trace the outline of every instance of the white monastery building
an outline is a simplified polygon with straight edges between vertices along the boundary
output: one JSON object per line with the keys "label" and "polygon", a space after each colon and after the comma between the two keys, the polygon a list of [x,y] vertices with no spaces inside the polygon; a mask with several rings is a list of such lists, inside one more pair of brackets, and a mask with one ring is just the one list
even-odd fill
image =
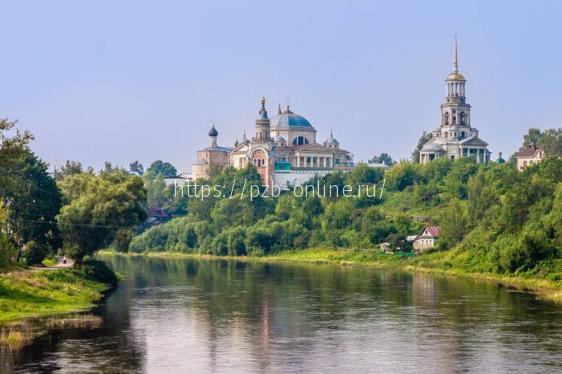
{"label": "white monastery building", "polygon": [[430,140],[425,143],[420,152],[420,162],[424,164],[429,162],[437,158],[445,157],[451,159],[455,159],[461,157],[474,157],[478,163],[486,163],[490,161],[491,152],[487,149],[488,143],[479,138],[478,130],[471,125],[471,106],[466,101],[466,79],[459,71],[458,63],[457,42],[455,37],[454,60],[454,68],[445,81],[446,85],[446,96],[445,101],[441,106],[441,122],[440,127],[432,131]]}
{"label": "white monastery building", "polygon": [[293,112],[288,105],[284,112],[279,105],[277,115],[270,119],[265,106],[266,101],[263,96],[260,100],[260,107],[255,124],[255,134],[251,139],[247,139],[245,133],[241,140],[235,142],[234,147],[219,146],[217,142],[218,132],[214,126],[209,132],[210,146],[197,152],[197,160],[193,166],[193,179],[203,178],[207,179],[229,165],[237,169],[241,169],[252,163],[261,176],[263,182],[269,186],[278,186],[283,190],[303,183],[318,175],[325,175],[336,170],[348,171],[354,166],[352,153],[340,148],[339,142],[332,135],[321,144],[317,142],[317,131],[306,118]]}

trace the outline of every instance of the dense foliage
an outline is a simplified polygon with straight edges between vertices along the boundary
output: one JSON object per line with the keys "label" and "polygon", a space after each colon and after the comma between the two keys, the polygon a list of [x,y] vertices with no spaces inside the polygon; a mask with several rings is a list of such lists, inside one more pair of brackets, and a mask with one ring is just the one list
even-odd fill
{"label": "dense foliage", "polygon": [[[130,249],[137,252],[148,251],[169,251],[207,253],[221,255],[265,255],[280,251],[315,247],[378,248],[380,243],[387,242],[397,245],[404,242],[405,236],[419,233],[423,225],[434,224],[441,227],[441,237],[438,242],[441,249],[455,248],[457,266],[471,270],[511,273],[521,271],[536,272],[547,263],[558,272],[562,242],[562,159],[549,159],[522,172],[507,164],[480,165],[467,157],[455,161],[440,159],[425,165],[403,161],[390,168],[384,175],[385,190],[382,199],[369,197],[319,197],[315,196],[297,197],[290,190],[277,198],[259,198],[252,201],[237,194],[232,198],[187,199],[187,215],[147,230],[132,240]],[[308,184],[334,186],[341,192],[346,184],[355,189],[360,185],[383,185],[383,172],[361,164],[347,174],[335,173],[311,180]],[[207,183],[229,185],[234,179],[241,180],[256,173],[251,167],[243,171],[226,170]]]}
{"label": "dense foliage", "polygon": [[529,145],[534,144],[543,149],[544,149],[546,155],[551,156],[562,156],[562,128],[557,128],[542,130],[535,128],[531,128],[528,132],[524,137],[523,148],[527,148]]}
{"label": "dense foliage", "polygon": [[[54,180],[48,175],[47,165],[34,154],[29,147],[29,143],[33,138],[29,132],[19,132],[16,128],[16,123],[3,119],[0,123],[0,201],[3,207],[4,214],[2,246],[9,249],[13,246],[22,249],[28,243],[42,247],[55,247],[60,245],[60,237],[55,218],[59,211],[61,204],[61,197]],[[35,256],[40,252],[36,251],[29,262],[34,263],[42,258]],[[19,251],[16,260],[21,257]],[[9,232],[9,239],[5,238]]]}
{"label": "dense foliage", "polygon": [[57,218],[64,241],[64,251],[80,264],[84,256],[93,254],[96,250],[110,245],[117,239],[121,248],[129,246],[120,242],[124,239],[133,237],[126,232],[132,230],[146,219],[146,211],[144,207],[146,196],[141,177],[132,176],[123,171],[110,168],[110,171],[101,172],[98,176],[88,173],[77,174],[69,176],[59,183],[65,202]]}
{"label": "dense foliage", "polygon": [[293,192],[289,191],[274,199],[260,196],[252,198],[242,195],[242,181],[246,180],[247,185],[259,184],[259,176],[252,166],[242,170],[227,169],[206,183],[210,185],[230,186],[237,180],[232,198],[187,198],[187,215],[173,220],[169,223],[151,228],[133,239],[131,246],[132,251],[161,250],[206,253],[221,255],[264,255],[283,250],[313,246],[348,247],[365,248],[377,246],[382,241],[396,237],[404,237],[412,232],[418,231],[421,226],[402,214],[387,216],[378,206],[382,201],[378,195],[369,197],[364,191],[361,197],[343,198],[344,190],[349,185],[356,193],[361,185],[382,185],[383,171],[361,164],[348,173],[336,173],[311,180],[309,185],[331,192],[331,196],[321,197],[316,196],[299,197]]}

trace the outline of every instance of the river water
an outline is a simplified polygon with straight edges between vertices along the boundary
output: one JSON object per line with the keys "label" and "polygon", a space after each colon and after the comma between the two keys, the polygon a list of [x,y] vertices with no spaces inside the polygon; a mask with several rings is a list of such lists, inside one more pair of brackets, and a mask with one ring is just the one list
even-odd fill
{"label": "river water", "polygon": [[255,372],[422,373],[478,372],[495,373],[507,372],[538,373],[562,371],[562,307],[539,301],[530,295],[495,285],[466,279],[354,267],[341,267],[330,265],[274,264],[213,260],[128,258],[116,256],[103,258],[112,268],[126,277],[117,289],[94,312],[105,320],[102,328],[91,330],[69,330],[54,333],[38,340],[20,352],[4,355],[3,371],[26,372],[103,373],[197,373],[218,372],[251,373]]}

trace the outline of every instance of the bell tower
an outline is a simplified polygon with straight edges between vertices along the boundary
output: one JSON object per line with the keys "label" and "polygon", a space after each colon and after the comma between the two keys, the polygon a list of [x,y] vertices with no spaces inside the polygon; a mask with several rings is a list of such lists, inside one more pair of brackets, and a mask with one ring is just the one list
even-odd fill
{"label": "bell tower", "polygon": [[270,121],[268,117],[267,111],[265,108],[265,101],[266,103],[265,97],[262,96],[260,100],[261,107],[258,113],[258,117],[255,123],[255,133],[254,142],[261,143],[265,143],[270,141]]}
{"label": "bell tower", "polygon": [[459,71],[457,38],[455,35],[454,50],[454,56],[453,71],[450,73],[445,81],[446,85],[446,96],[445,101],[441,106],[442,119],[441,122],[441,127],[460,126],[470,127],[470,112],[471,106],[466,103],[466,93],[465,89],[466,85],[466,79]]}

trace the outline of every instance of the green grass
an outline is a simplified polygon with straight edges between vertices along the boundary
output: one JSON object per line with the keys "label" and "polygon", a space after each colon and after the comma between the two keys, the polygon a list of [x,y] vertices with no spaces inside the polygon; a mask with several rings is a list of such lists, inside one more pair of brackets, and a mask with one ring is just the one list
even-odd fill
{"label": "green grass", "polygon": [[42,261],[42,264],[48,267],[51,266],[55,266],[59,263],[54,259],[51,259],[47,258]]}
{"label": "green grass", "polygon": [[102,296],[102,292],[109,286],[93,280],[81,271],[72,269],[61,269],[59,270],[19,270],[0,274],[0,322],[30,317],[84,310],[92,307]]}

